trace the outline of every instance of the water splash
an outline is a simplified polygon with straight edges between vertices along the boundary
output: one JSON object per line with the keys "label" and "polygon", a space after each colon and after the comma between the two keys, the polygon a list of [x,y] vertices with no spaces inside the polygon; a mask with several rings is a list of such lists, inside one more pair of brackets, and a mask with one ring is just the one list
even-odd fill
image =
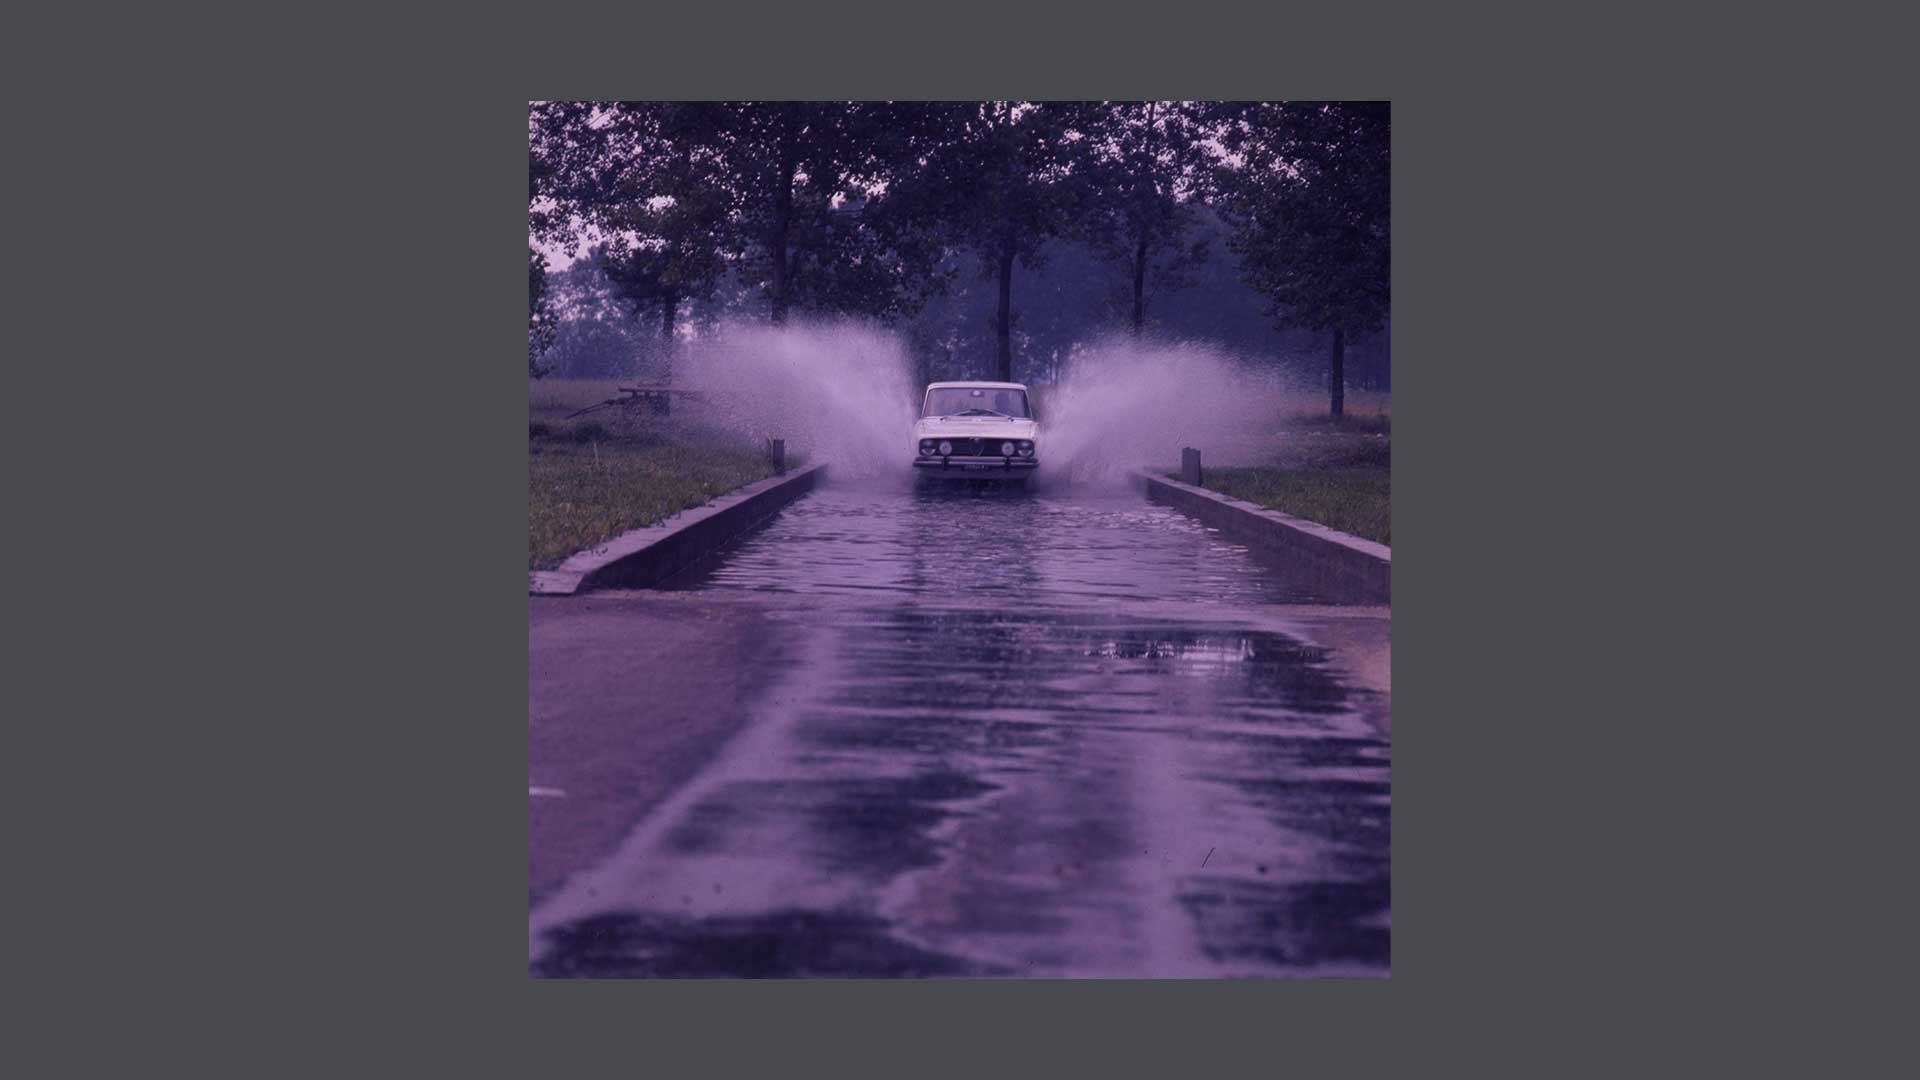
{"label": "water splash", "polygon": [[[1036,388],[1041,427],[1039,483],[1120,484],[1133,468],[1164,470],[1177,467],[1182,446],[1198,447],[1212,464],[1264,462],[1281,443],[1289,420],[1319,406],[1317,391],[1306,391],[1270,365],[1252,365],[1213,344],[1113,338],[1077,349],[1060,384]],[[875,324],[838,320],[796,322],[784,327],[729,321],[690,345],[675,364],[675,385],[703,394],[705,421],[736,440],[785,439],[789,450],[813,462],[831,462],[838,478],[910,480],[911,432],[922,393],[902,336]]]}
{"label": "water splash", "polygon": [[1043,417],[1043,477],[1093,483],[1120,483],[1132,468],[1167,470],[1178,466],[1181,447],[1198,447],[1207,461],[1221,463],[1261,461],[1277,444],[1288,415],[1299,410],[1303,392],[1278,371],[1255,367],[1214,346],[1195,342],[1138,341],[1115,337],[1075,351],[1065,377],[1048,396],[1048,412]]}
{"label": "water splash", "polygon": [[905,476],[910,467],[911,430],[920,388],[911,385],[907,352],[898,336],[876,326],[850,321],[801,321],[782,327],[731,322],[692,345],[675,366],[675,384],[705,395],[713,422],[731,433],[753,440],[784,438],[789,452],[803,454],[809,462],[831,462],[837,477]]}

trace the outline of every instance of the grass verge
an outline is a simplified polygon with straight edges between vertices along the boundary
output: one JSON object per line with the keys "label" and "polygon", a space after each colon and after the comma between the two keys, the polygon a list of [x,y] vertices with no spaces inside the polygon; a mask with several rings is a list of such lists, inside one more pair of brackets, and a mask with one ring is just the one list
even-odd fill
{"label": "grass verge", "polygon": [[[1370,417],[1323,423],[1292,434],[1281,463],[1261,467],[1202,467],[1205,488],[1301,518],[1391,547],[1390,446],[1390,419]],[[1178,480],[1178,470],[1166,474]]]}
{"label": "grass verge", "polygon": [[[700,505],[737,488],[772,475],[772,466],[763,453],[749,448],[693,444],[655,435],[619,435],[596,424],[566,426],[537,423],[530,425],[529,492],[529,568],[550,570],[572,555],[632,529],[653,525],[681,510]],[[789,468],[797,464],[790,453]]]}

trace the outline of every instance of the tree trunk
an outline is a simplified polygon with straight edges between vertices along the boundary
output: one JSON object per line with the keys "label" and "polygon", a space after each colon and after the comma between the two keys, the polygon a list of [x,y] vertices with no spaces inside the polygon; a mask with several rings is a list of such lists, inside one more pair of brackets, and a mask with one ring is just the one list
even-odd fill
{"label": "tree trunk", "polygon": [[772,300],[771,321],[775,326],[785,325],[788,308],[788,259],[789,237],[792,213],[792,187],[797,165],[790,149],[783,152],[778,190],[776,194],[772,237],[769,242],[769,251],[772,263]]}
{"label": "tree trunk", "polygon": [[997,347],[997,365],[999,381],[1012,382],[1012,357],[1010,339],[1010,321],[1011,281],[1015,254],[1010,244],[1001,252],[998,269],[998,309],[996,323]]}
{"label": "tree trunk", "polygon": [[1133,310],[1132,333],[1136,339],[1142,336],[1144,327],[1144,284],[1147,265],[1148,242],[1144,232],[1138,239],[1134,258],[1133,275]]}
{"label": "tree trunk", "polygon": [[1344,415],[1344,393],[1345,375],[1344,354],[1345,342],[1343,329],[1335,329],[1333,335],[1330,368],[1331,402],[1331,417],[1340,418]]}
{"label": "tree trunk", "polygon": [[[1141,226],[1134,257],[1133,296],[1133,335],[1137,340],[1144,334],[1144,285],[1147,267],[1148,233],[1145,227]],[[1157,102],[1149,101],[1146,108],[1145,119],[1146,156],[1150,161],[1155,151],[1155,129]],[[1152,219],[1143,212],[1139,220],[1143,222]]]}
{"label": "tree trunk", "polygon": [[675,329],[679,296],[676,291],[669,291],[662,294],[660,300],[660,322],[661,340],[660,361],[658,365],[660,382],[670,382],[673,374]]}

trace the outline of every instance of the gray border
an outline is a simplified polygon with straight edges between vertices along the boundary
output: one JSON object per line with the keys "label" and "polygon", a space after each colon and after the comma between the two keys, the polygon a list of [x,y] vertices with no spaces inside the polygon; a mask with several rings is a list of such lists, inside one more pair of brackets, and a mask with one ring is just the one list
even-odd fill
{"label": "gray border", "polygon": [[[220,348],[239,374],[230,409],[252,410],[263,378],[289,389],[278,447],[310,432],[325,452],[292,446],[236,489],[295,492],[309,554],[293,569],[284,551],[222,555],[228,587],[272,595],[273,630],[204,674],[237,709],[215,733],[210,779],[235,796],[205,816],[229,880],[195,904],[205,929],[148,928],[197,950],[160,968],[170,979],[272,989],[219,1014],[219,1046],[262,1062],[334,1045],[350,1059],[551,1072],[654,1065],[669,1046],[718,1065],[745,1047],[777,1066],[848,1051],[910,1064],[1053,1063],[1018,1044],[1029,1033],[1075,1043],[1057,1062],[1092,1069],[1105,1051],[1163,1072],[1212,1069],[1233,1043],[1257,1066],[1402,1065],[1408,1075],[1483,1055],[1549,1070],[1585,1055],[1626,1054],[1659,1006],[1729,1015],[1739,988],[1699,986],[1686,936],[1724,921],[1728,908],[1663,903],[1723,836],[1670,827],[1695,820],[1695,784],[1633,785],[1650,761],[1711,762],[1704,741],[1635,684],[1667,641],[1651,611],[1611,604],[1610,591],[1661,599],[1647,568],[1672,559],[1631,543],[1640,521],[1607,521],[1622,474],[1658,477],[1677,457],[1635,429],[1631,412],[1672,371],[1708,358],[1661,347],[1695,322],[1662,295],[1728,296],[1772,271],[1664,259],[1661,235],[1688,236],[1700,199],[1636,180],[1682,159],[1722,118],[1682,107],[1705,87],[1662,78],[1622,49],[1587,67],[1550,49],[1545,23],[1431,10],[1404,18],[1267,11],[1114,27],[1079,17],[1065,34],[1031,11],[1012,28],[976,8],[924,14],[892,44],[874,42],[872,20],[796,9],[708,30],[656,12],[541,34],[529,19],[351,27],[306,96],[260,91],[260,71],[197,88],[244,99],[223,133],[290,132],[276,149],[236,139],[237,166],[219,217],[239,224],[200,282],[232,280],[236,251],[279,304],[227,305],[215,336],[271,350]],[[658,96],[1002,96],[1381,97],[1394,99],[1399,588],[1399,634],[1394,979],[1379,984],[929,985],[532,984],[517,946],[524,915],[524,397],[518,355],[524,102],[529,92]],[[397,542],[445,549],[399,596],[378,591]],[[1718,347],[1745,360],[1769,353],[1762,332],[1718,323]],[[152,686],[132,684],[116,716],[155,718]],[[1580,33],[1595,48],[1642,31],[1626,21]],[[146,326],[119,353],[155,356]],[[268,264],[259,236],[287,221]],[[522,1056],[501,1055],[498,1032],[520,1041]],[[1632,223],[1648,247],[1613,242]]]}

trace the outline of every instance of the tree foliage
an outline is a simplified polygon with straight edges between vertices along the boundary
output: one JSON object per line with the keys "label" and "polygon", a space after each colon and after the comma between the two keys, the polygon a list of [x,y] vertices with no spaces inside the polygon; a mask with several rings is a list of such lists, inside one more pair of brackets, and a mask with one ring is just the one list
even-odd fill
{"label": "tree foliage", "polygon": [[889,136],[898,111],[882,104],[818,102],[726,103],[726,148],[729,175],[741,194],[739,225],[744,255],[738,269],[764,295],[770,320],[782,324],[791,310],[890,317],[910,308],[927,292],[928,246],[906,243],[919,234],[893,227],[883,192],[897,170],[890,156],[901,144]]}
{"label": "tree foliage", "polygon": [[995,318],[997,376],[1012,379],[1012,280],[1015,263],[1036,267],[1045,242],[1072,229],[1087,193],[1084,183],[1084,105],[994,101],[928,104],[907,127],[909,150],[890,196],[899,210],[927,223],[951,243],[974,251],[983,271],[997,282],[998,297]]}
{"label": "tree foliage", "polygon": [[530,291],[528,345],[529,375],[537,379],[548,372],[541,364],[541,358],[552,345],[557,329],[557,317],[549,290],[546,260],[537,250],[530,248]]}
{"label": "tree foliage", "polygon": [[559,320],[554,339],[541,361],[551,375],[574,378],[653,378],[665,374],[670,360],[651,321],[635,320],[631,303],[619,295],[598,264],[591,258],[581,258],[564,270],[549,272],[549,293]]}
{"label": "tree foliage", "polygon": [[1208,257],[1207,241],[1195,229],[1201,197],[1206,189],[1210,160],[1204,148],[1204,113],[1192,102],[1109,102],[1086,112],[1087,174],[1092,193],[1077,231],[1099,254],[1125,266],[1131,293],[1130,327],[1136,337],[1144,333],[1150,278],[1154,288],[1170,291],[1190,283],[1194,269]]}
{"label": "tree foliage", "polygon": [[940,248],[921,225],[891,212],[883,189],[898,172],[887,152],[904,144],[887,134],[896,115],[890,107],[857,103],[765,102],[613,102],[609,103],[545,103],[535,109],[532,135],[537,175],[547,176],[555,213],[570,218],[601,239],[596,257],[612,282],[637,310],[657,313],[664,337],[672,338],[681,304],[709,304],[724,278],[747,283],[764,298],[770,319],[783,323],[791,309],[891,317],[911,311],[940,281],[933,269]]}
{"label": "tree foliage", "polygon": [[[540,102],[530,106],[530,371],[553,339],[542,335],[543,251],[587,249],[598,284],[668,352],[677,336],[728,313],[754,312],[778,324],[797,312],[859,315],[908,326],[916,349],[937,350],[952,367],[956,350],[986,349],[985,372],[1011,379],[1017,351],[1036,372],[1056,367],[1070,337],[1107,325],[1170,333],[1209,319],[1225,328],[1242,324],[1211,301],[1242,294],[1222,277],[1230,265],[1259,296],[1267,316],[1286,333],[1333,334],[1336,370],[1348,336],[1358,342],[1382,327],[1388,313],[1388,106],[1368,103],[993,102]],[[1050,256],[1085,268],[1085,284],[1043,274]],[[1022,268],[1023,311],[1016,311],[1014,268]],[[1184,289],[1181,311],[1154,302]],[[1210,282],[1208,296],[1196,300],[1196,282]],[[1225,235],[1223,258],[1208,241]]]}
{"label": "tree foliage", "polygon": [[1341,413],[1344,347],[1348,337],[1361,337],[1379,331],[1390,311],[1390,107],[1389,103],[1265,103],[1224,107],[1215,113],[1221,121],[1221,145],[1239,164],[1219,173],[1228,216],[1237,227],[1232,245],[1241,258],[1250,283],[1267,298],[1269,311],[1285,325],[1332,333],[1332,412]]}
{"label": "tree foliage", "polygon": [[724,113],[716,103],[649,102],[559,103],[535,107],[532,138],[536,175],[545,176],[555,212],[602,239],[597,255],[608,277],[639,315],[654,314],[664,340],[673,340],[682,303],[709,295],[732,258],[738,255],[737,198],[719,151]]}

